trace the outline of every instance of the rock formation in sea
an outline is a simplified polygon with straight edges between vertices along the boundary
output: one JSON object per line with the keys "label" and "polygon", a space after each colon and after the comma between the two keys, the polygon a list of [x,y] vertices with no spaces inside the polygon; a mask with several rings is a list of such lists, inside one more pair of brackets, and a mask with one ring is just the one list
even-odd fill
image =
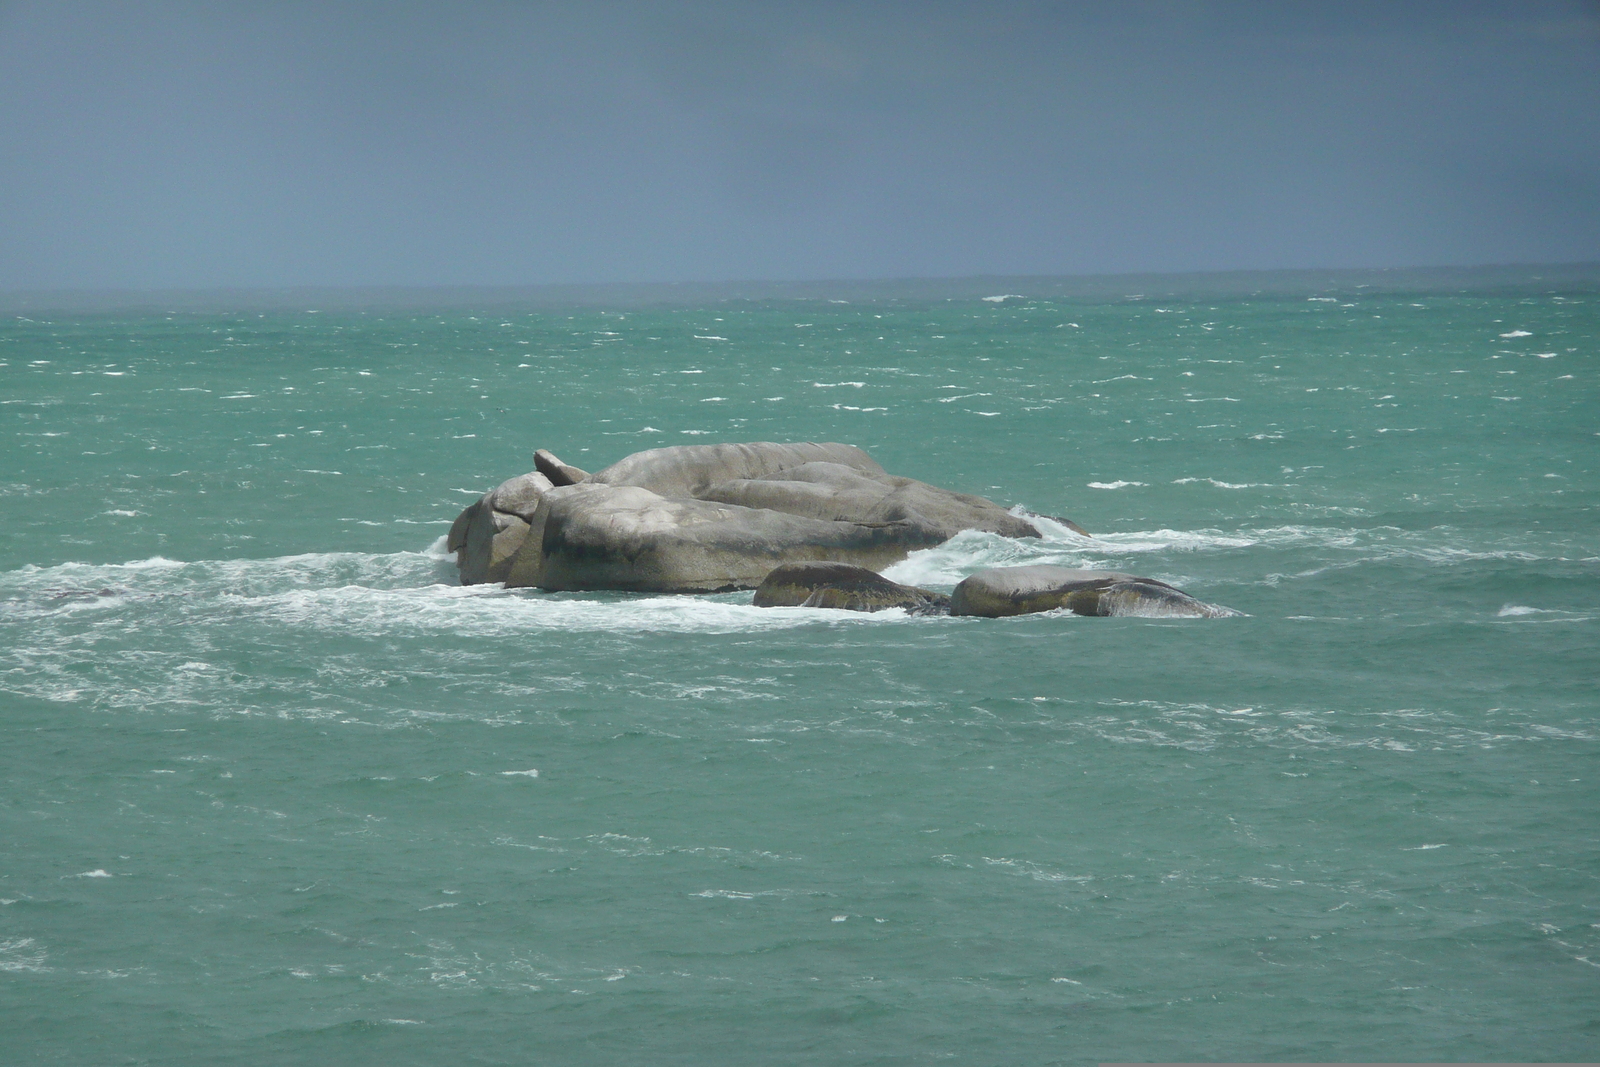
{"label": "rock formation in sea", "polygon": [[1124,573],[1038,565],[987,569],[971,575],[958,584],[951,595],[951,615],[999,617],[1065,609],[1082,616],[1218,617],[1238,614],[1232,610],[1202,602],[1164,582]]}
{"label": "rock formation in sea", "polygon": [[1040,537],[1035,525],[988,500],[889,474],[861,449],[838,443],[759,443],[667,447],[636,453],[592,475],[543,450],[535,453],[535,470],[506,481],[462,511],[447,537],[464,584],[491,582],[550,590],[620,590],[666,592],[707,592],[755,588],[777,567],[789,563],[827,560],[876,570],[901,560],[913,550],[935,546],[964,530],[982,530],[1010,537]]}
{"label": "rock formation in sea", "polygon": [[784,564],[770,572],[754,592],[753,605],[757,607],[802,606],[873,612],[891,608],[902,608],[912,615],[949,615],[950,599],[948,595],[896,583],[869,569],[848,564],[825,562]]}

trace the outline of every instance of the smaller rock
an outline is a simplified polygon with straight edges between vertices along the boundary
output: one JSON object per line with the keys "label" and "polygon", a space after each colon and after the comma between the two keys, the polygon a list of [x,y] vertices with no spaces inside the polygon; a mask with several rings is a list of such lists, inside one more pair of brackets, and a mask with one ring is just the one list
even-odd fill
{"label": "smaller rock", "polygon": [[553,486],[563,486],[577,484],[590,478],[589,472],[565,463],[548,450],[540,449],[535,452],[534,460],[537,472],[549,479]]}
{"label": "smaller rock", "polygon": [[754,594],[753,605],[759,607],[792,606],[816,607],[871,612],[892,608],[903,608],[913,615],[949,614],[950,598],[942,594],[896,583],[867,568],[835,562],[801,562],[782,565],[769,572]]}
{"label": "smaller rock", "polygon": [[[514,514],[497,510],[492,506],[494,493],[490,492],[468,507],[457,519],[446,546],[456,552],[458,572],[463,585],[501,582],[506,579],[513,558],[528,534],[530,524]],[[455,544],[460,527],[460,543]]]}
{"label": "smaller rock", "polygon": [[544,474],[534,471],[508,480],[491,492],[491,504],[495,510],[517,516],[526,522],[530,521],[544,493],[555,487],[552,481]]}
{"label": "smaller rock", "polygon": [[958,583],[951,597],[951,614],[990,617],[1011,616],[1066,608],[1076,614],[1092,616],[1187,617],[1218,617],[1238,614],[1230,609],[1206,604],[1165,583],[1125,573],[1040,566],[984,569]]}

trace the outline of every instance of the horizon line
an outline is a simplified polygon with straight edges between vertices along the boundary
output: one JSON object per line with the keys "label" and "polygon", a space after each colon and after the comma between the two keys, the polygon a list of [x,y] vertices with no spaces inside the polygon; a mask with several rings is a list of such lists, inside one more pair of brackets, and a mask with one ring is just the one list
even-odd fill
{"label": "horizon line", "polygon": [[[1305,291],[1309,282],[1315,290],[1365,289],[1380,292],[1497,289],[1510,288],[1546,291],[1550,285],[1600,291],[1600,260],[1564,262],[1394,267],[1286,268],[1055,274],[984,274],[849,278],[515,283],[246,285],[145,287],[66,287],[0,290],[0,313],[59,311],[113,311],[162,307],[172,310],[295,310],[311,299],[341,310],[388,307],[459,306],[485,300],[498,304],[633,306],[673,303],[688,297],[710,302],[745,300],[891,299],[952,300],[1002,296],[1008,299],[1128,300],[1188,296],[1282,296]],[[1160,293],[1127,293],[1136,284],[1176,287]],[[991,293],[996,287],[1031,288],[1033,292]]]}

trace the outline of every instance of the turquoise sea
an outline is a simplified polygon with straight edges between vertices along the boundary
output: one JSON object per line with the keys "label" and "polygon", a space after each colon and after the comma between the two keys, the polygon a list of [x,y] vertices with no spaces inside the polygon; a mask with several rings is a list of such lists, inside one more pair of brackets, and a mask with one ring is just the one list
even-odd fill
{"label": "turquoise sea", "polygon": [[[1443,284],[1308,285],[1064,294],[1010,284],[953,298],[917,292],[564,305],[507,302],[12,312],[0,330],[0,1064],[1071,1064],[1144,1060],[1576,1061],[1600,1056],[1600,282]],[[1093,540],[1053,527],[1039,543],[969,533],[892,568],[889,576],[945,589],[981,566],[1039,561],[1136,571],[1245,613],[1232,619],[932,618],[750,607],[750,595],[549,594],[458,585],[442,536],[460,508],[547,449],[592,471],[644,447],[745,440],[853,442],[894,472],[1082,523]]]}

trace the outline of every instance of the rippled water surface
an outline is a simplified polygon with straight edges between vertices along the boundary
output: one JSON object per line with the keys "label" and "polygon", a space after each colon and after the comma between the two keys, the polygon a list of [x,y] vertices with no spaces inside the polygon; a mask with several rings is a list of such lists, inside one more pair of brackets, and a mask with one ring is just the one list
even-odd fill
{"label": "rippled water surface", "polygon": [[[1600,1058],[1600,599],[1598,298],[1589,293],[1311,294],[1289,298],[747,303],[632,310],[33,315],[0,323],[0,1061],[10,1064],[1086,1063],[1114,1060],[1579,1060]],[[1052,614],[995,621],[751,607],[750,596],[575,595],[457,585],[441,536],[459,508],[548,448],[591,470],[641,448],[731,440],[837,440],[861,445],[891,470],[1085,525],[1092,539],[1050,522],[1039,542],[969,533],[891,568],[890,577],[946,590],[981,566],[1042,562],[1135,571],[1244,613],[1219,620],[1091,619]]]}

